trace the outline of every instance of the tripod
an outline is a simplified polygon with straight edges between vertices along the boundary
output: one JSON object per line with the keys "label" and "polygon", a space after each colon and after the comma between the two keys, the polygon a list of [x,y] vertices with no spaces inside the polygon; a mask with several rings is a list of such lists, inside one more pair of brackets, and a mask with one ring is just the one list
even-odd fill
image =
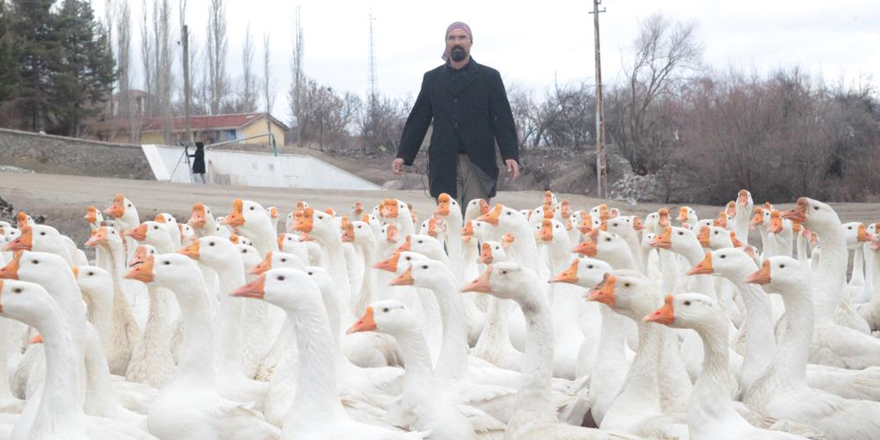
{"label": "tripod", "polygon": [[181,162],[185,162],[190,178],[190,183],[195,183],[195,177],[192,171],[192,165],[188,151],[189,143],[182,143],[181,145],[185,148],[175,167],[171,174],[172,179],[175,174],[177,169],[181,163]]}

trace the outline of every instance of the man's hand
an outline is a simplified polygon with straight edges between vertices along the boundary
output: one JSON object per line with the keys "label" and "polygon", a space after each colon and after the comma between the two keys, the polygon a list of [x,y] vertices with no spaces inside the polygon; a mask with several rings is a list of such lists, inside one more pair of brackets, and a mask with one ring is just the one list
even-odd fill
{"label": "man's hand", "polygon": [[402,158],[396,158],[392,163],[392,169],[394,173],[394,174],[399,175],[403,174],[404,166],[404,159]]}
{"label": "man's hand", "polygon": [[519,175],[520,170],[519,165],[516,160],[512,159],[507,159],[505,162],[507,166],[508,173],[512,174],[511,179],[512,181],[517,179]]}

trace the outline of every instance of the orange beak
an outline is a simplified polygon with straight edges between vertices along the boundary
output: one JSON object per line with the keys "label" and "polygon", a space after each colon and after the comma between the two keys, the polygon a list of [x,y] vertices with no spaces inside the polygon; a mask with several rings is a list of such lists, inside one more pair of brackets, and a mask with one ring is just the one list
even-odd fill
{"label": "orange beak", "polygon": [[578,280],[578,267],[579,261],[576,257],[572,262],[570,267],[553,278],[548,282],[553,283],[561,283],[576,284]]}
{"label": "orange beak", "polygon": [[273,219],[277,219],[279,215],[276,207],[273,206],[269,208],[270,213],[270,217]]}
{"label": "orange beak", "polygon": [[279,250],[281,250],[283,249],[283,245],[286,237],[286,234],[284,233],[279,233],[277,239],[277,245]]}
{"label": "orange beak", "polygon": [[544,205],[548,205],[552,204],[552,192],[548,190],[549,191],[545,191],[544,195],[543,202]]}
{"label": "orange beak", "polygon": [[31,344],[39,344],[44,342],[44,341],[43,337],[39,334],[37,334],[31,338],[30,341]]}
{"label": "orange beak", "polygon": [[206,210],[203,204],[199,203],[193,205],[191,217],[187,223],[194,228],[199,229],[204,228],[206,221]]}
{"label": "orange beak", "polygon": [[669,216],[669,212],[667,208],[661,208],[658,212],[658,226],[666,228],[664,227],[670,226]]}
{"label": "orange beak", "polygon": [[560,202],[561,206],[561,217],[564,219],[568,219],[571,217],[572,213],[572,209],[568,200],[562,200],[564,201]]}
{"label": "orange beak", "polygon": [[484,272],[476,279],[464,286],[461,290],[461,292],[468,292],[491,293],[492,291],[490,283],[490,277],[493,266],[488,266]]}
{"label": "orange beak", "polygon": [[635,231],[640,231],[645,229],[645,227],[643,221],[638,217],[634,217],[633,220],[633,227]]}
{"label": "orange beak", "polygon": [[74,266],[70,268],[74,276],[74,278],[78,278],[79,270],[78,266]]}
{"label": "orange beak", "polygon": [[384,261],[374,264],[373,268],[379,269],[393,273],[397,272],[399,260],[401,255],[400,252],[395,252],[395,254],[390,258]]}
{"label": "orange beak", "polygon": [[555,213],[551,208],[549,204],[545,204],[542,208],[543,214],[543,218],[546,219],[550,219],[554,218]]}
{"label": "orange beak", "polygon": [[735,248],[745,247],[745,244],[740,241],[736,236],[735,231],[730,231],[730,235],[731,241]]}
{"label": "orange beak", "polygon": [[542,225],[540,233],[540,239],[545,242],[551,242],[553,239],[553,229],[552,220],[546,219],[542,220]]}
{"label": "orange beak", "polygon": [[236,297],[246,298],[263,299],[265,292],[264,285],[265,283],[266,275],[262,274],[257,278],[246,284],[238,288],[238,289],[231,293],[231,296]]}
{"label": "orange beak", "polygon": [[410,235],[407,235],[404,240],[404,243],[403,243],[397,247],[396,252],[407,251],[411,251],[412,246],[411,243],[412,239]]}
{"label": "orange beak", "polygon": [[514,235],[510,233],[505,233],[502,237],[502,246],[504,249],[508,249],[516,240],[516,239]]}
{"label": "orange beak", "polygon": [[786,211],[782,213],[782,217],[791,221],[795,223],[803,224],[805,222],[807,209],[809,205],[809,201],[804,197],[799,198],[795,207],[790,210]]}
{"label": "orange beak", "polygon": [[729,216],[734,217],[736,213],[736,203],[732,201],[728,203],[726,208],[726,212]]}
{"label": "orange beak", "polygon": [[25,211],[19,211],[16,216],[18,229],[19,228],[20,229],[25,226],[28,225],[28,217]]}
{"label": "orange beak", "polygon": [[773,210],[771,214],[770,224],[768,228],[768,232],[776,234],[782,232],[783,228],[783,224],[781,214],[778,210]]}
{"label": "orange beak", "polygon": [[389,282],[389,286],[407,286],[414,285],[414,279],[412,275],[412,268],[410,267],[401,275],[395,278]]}
{"label": "orange beak", "polygon": [[146,260],[145,262],[134,267],[123,278],[137,280],[146,283],[152,282],[154,279],[154,273],[153,269],[154,265],[154,257],[150,256]]}
{"label": "orange beak", "polygon": [[572,253],[576,253],[590,257],[596,257],[598,249],[596,241],[591,236],[584,241],[580,243],[572,249]]}
{"label": "orange beak", "polygon": [[764,221],[764,211],[761,207],[756,207],[753,211],[753,217],[749,224],[752,229],[754,226],[762,225]]}
{"label": "orange beak", "polygon": [[432,237],[437,238],[440,234],[441,230],[438,224],[436,217],[431,217],[433,218],[428,219],[428,235]]}
{"label": "orange beak", "polygon": [[700,229],[700,232],[697,237],[702,247],[707,248],[710,246],[710,227],[705,225]]}
{"label": "orange beak", "polygon": [[314,225],[313,218],[314,213],[314,209],[310,207],[303,209],[301,216],[297,216],[294,225],[294,229],[301,232],[306,233],[310,233],[312,230]]}
{"label": "orange beak", "polygon": [[160,213],[159,215],[158,213],[154,219],[155,222],[162,223],[166,223],[167,221],[164,215]]}
{"label": "orange beak", "polygon": [[674,324],[675,318],[673,300],[673,295],[667,295],[664,300],[664,304],[662,307],[651,314],[643,318],[643,322],[653,322],[666,325]]}
{"label": "orange beak", "polygon": [[867,232],[867,227],[863,224],[859,224],[857,241],[862,242],[880,242],[876,235]]}
{"label": "orange beak", "polygon": [[360,216],[363,212],[363,206],[362,202],[355,202],[353,208],[353,212],[356,216]]}
{"label": "orange beak", "polygon": [[106,226],[102,226],[94,230],[90,236],[90,237],[84,244],[85,246],[90,247],[94,247],[102,244],[106,244],[109,242],[108,237]]}
{"label": "orange beak", "polygon": [[468,221],[462,229],[461,234],[462,240],[465,242],[469,242],[473,237],[474,232],[473,225],[473,221]]}
{"label": "orange beak", "polygon": [[585,298],[589,301],[596,301],[609,306],[613,306],[615,303],[615,298],[614,293],[616,281],[616,276],[606,273],[601,283],[593,289],[589,291],[588,296]]}
{"label": "orange beak", "polygon": [[13,260],[7,263],[4,267],[0,268],[0,279],[7,279],[18,280],[18,272],[20,265],[20,260],[23,252],[18,251],[13,255]]}
{"label": "orange beak", "polygon": [[138,241],[145,241],[147,234],[147,223],[143,223],[136,228],[125,231],[125,235],[133,238]]}
{"label": "orange beak", "polygon": [[450,210],[449,206],[451,198],[447,193],[441,193],[438,198],[438,205],[435,211],[435,214],[439,215],[444,217],[449,215]]}
{"label": "orange beak", "polygon": [[688,211],[687,207],[682,206],[679,210],[679,215],[677,219],[680,222],[686,222],[688,219]]}
{"label": "orange beak", "polygon": [[24,226],[20,229],[21,235],[11,242],[6,245],[2,251],[13,252],[24,250],[32,250],[33,244],[33,232],[31,226]]}
{"label": "orange beak", "polygon": [[600,221],[605,221],[609,219],[610,217],[608,206],[605,204],[601,204],[598,209],[599,213]]}
{"label": "orange beak", "polygon": [[476,220],[490,224],[494,226],[498,226],[500,217],[503,207],[501,204],[496,204],[494,208],[489,212],[481,216]]}
{"label": "orange beak", "polygon": [[273,252],[269,251],[261,262],[249,270],[248,273],[252,275],[261,275],[266,272],[272,268],[272,260]]}
{"label": "orange beak", "polygon": [[87,209],[87,213],[84,215],[84,219],[86,219],[88,223],[95,223],[97,220],[97,208],[94,206],[90,205]]}
{"label": "orange beak", "polygon": [[133,259],[128,266],[131,267],[137,266],[139,264],[146,262],[148,255],[148,251],[147,247],[143,246],[138,246],[135,251]]}
{"label": "orange beak", "polygon": [[393,199],[385,199],[382,206],[381,211],[381,215],[386,218],[397,218],[399,214],[399,210],[397,200]]}
{"label": "orange beak", "polygon": [[492,264],[494,257],[489,243],[482,243],[480,255],[479,260],[480,263],[488,265]]}
{"label": "orange beak", "polygon": [[365,310],[363,316],[356,321],[352,326],[347,329],[346,334],[349,334],[357,332],[374,331],[377,329],[374,319],[374,310],[372,306],[368,306]]}
{"label": "orange beak", "polygon": [[125,207],[124,196],[121,194],[117,194],[114,198],[113,204],[102,212],[105,214],[111,216],[114,218],[119,218],[123,216],[125,211]]}
{"label": "orange beak", "polygon": [[490,208],[488,204],[489,203],[482,199],[479,199],[480,214],[483,215],[487,214],[490,210]]}
{"label": "orange beak", "polygon": [[389,243],[395,243],[399,241],[399,234],[398,229],[396,225],[388,225],[386,228],[386,241]]}
{"label": "orange beak", "polygon": [[743,189],[738,192],[737,204],[738,202],[740,205],[747,206],[749,194],[747,190]]}
{"label": "orange beak", "polygon": [[672,246],[672,230],[671,226],[667,226],[664,230],[663,234],[659,235],[654,238],[650,244],[651,247],[663,249],[670,250]]}
{"label": "orange beak", "polygon": [[771,276],[770,261],[766,259],[762,264],[761,268],[747,278],[746,283],[764,285],[771,283]]}
{"label": "orange beak", "polygon": [[704,275],[713,274],[714,270],[712,260],[712,254],[707,252],[703,260],[687,272],[687,275]]}
{"label": "orange beak", "polygon": [[243,213],[243,199],[235,199],[233,203],[233,211],[229,215],[225,216],[223,220],[223,224],[235,227],[239,227],[245,224],[245,219]]}
{"label": "orange beak", "polygon": [[193,240],[188,246],[180,250],[179,253],[188,257],[194,260],[199,260],[200,256],[200,240]]}
{"label": "orange beak", "polygon": [[717,227],[725,228],[726,229],[728,225],[727,211],[721,211],[718,216],[713,222],[713,225]]}

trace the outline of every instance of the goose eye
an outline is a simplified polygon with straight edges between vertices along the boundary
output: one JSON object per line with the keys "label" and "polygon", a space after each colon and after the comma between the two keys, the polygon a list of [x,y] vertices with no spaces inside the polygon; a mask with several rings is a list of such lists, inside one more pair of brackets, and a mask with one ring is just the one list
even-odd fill
{"label": "goose eye", "polygon": [[406,262],[407,261],[411,261],[411,257],[405,257]]}
{"label": "goose eye", "polygon": [[211,242],[210,241],[209,246],[215,246],[215,242]]}
{"label": "goose eye", "polygon": [[86,274],[89,276],[93,276],[94,274],[94,272],[91,272],[91,271]]}
{"label": "goose eye", "polygon": [[40,234],[41,236],[45,236],[46,234],[46,232],[41,232]]}
{"label": "goose eye", "polygon": [[425,270],[429,269],[428,268],[428,266],[426,265],[422,265],[421,268]]}
{"label": "goose eye", "polygon": [[849,225],[848,230],[852,230],[852,226],[850,226]]}
{"label": "goose eye", "polygon": [[165,266],[166,265],[170,265],[170,261],[164,261]]}
{"label": "goose eye", "polygon": [[501,274],[504,275],[505,275],[509,272],[506,270],[502,270]]}
{"label": "goose eye", "polygon": [[684,233],[680,231],[679,230],[678,235],[683,236],[684,234]]}
{"label": "goose eye", "polygon": [[813,209],[817,211],[819,210],[819,207],[818,206],[814,206]]}
{"label": "goose eye", "polygon": [[252,207],[249,208],[252,212],[254,209],[253,205]]}
{"label": "goose eye", "polygon": [[131,204],[127,204],[127,208],[128,206],[129,208],[133,206]]}
{"label": "goose eye", "polygon": [[158,226],[155,226],[154,224],[153,228],[154,230],[158,230]]}
{"label": "goose eye", "polygon": [[384,313],[388,313],[389,312],[389,308],[385,307],[387,308],[383,308],[383,311]]}
{"label": "goose eye", "polygon": [[784,264],[780,264],[779,267],[779,268],[784,269],[785,267],[785,265]]}
{"label": "goose eye", "polygon": [[714,234],[717,235],[718,235],[718,231],[715,231]]}
{"label": "goose eye", "polygon": [[721,259],[725,259],[726,257],[726,255],[721,255],[720,257]]}
{"label": "goose eye", "polygon": [[18,293],[17,294],[22,292],[23,290],[23,289],[19,287],[20,288],[14,288],[13,291],[14,293]]}
{"label": "goose eye", "polygon": [[111,230],[110,233],[115,235],[115,230]]}
{"label": "goose eye", "polygon": [[607,242],[611,242],[611,238],[609,237],[610,238],[606,238],[605,241]]}
{"label": "goose eye", "polygon": [[314,272],[307,272],[307,274],[311,276],[314,275]]}
{"label": "goose eye", "polygon": [[285,279],[286,278],[282,275],[280,275],[275,278],[279,281],[284,281]]}
{"label": "goose eye", "polygon": [[595,267],[592,265],[588,265],[587,267],[588,269],[592,269]]}
{"label": "goose eye", "polygon": [[689,301],[685,301],[684,304],[686,306],[690,306],[691,304],[692,303],[688,300]]}
{"label": "goose eye", "polygon": [[37,260],[32,260],[31,263],[35,265],[39,263],[39,261]]}
{"label": "goose eye", "polygon": [[624,283],[624,287],[631,287],[631,283],[630,283],[626,282],[628,283]]}
{"label": "goose eye", "polygon": [[288,260],[286,258],[282,258],[281,261],[281,262],[285,262]]}
{"label": "goose eye", "polygon": [[510,214],[511,216],[511,212],[507,212],[508,217]]}
{"label": "goose eye", "polygon": [[242,252],[243,253],[247,253],[248,251],[246,249],[242,249],[241,253]]}

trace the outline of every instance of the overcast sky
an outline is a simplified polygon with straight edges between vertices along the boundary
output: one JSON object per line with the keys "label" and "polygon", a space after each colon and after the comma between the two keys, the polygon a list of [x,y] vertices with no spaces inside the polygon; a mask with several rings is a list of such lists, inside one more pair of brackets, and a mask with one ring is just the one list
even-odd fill
{"label": "overcast sky", "polygon": [[[304,36],[304,74],[334,89],[365,94],[368,87],[369,38],[369,12],[372,7],[378,88],[382,95],[415,99],[424,72],[441,64],[445,27],[458,19],[471,25],[474,37],[473,58],[500,71],[507,85],[516,84],[533,90],[537,99],[557,80],[562,83],[594,80],[592,2],[563,0],[435,2],[404,0],[304,0],[299,2]],[[764,74],[777,69],[798,66],[815,75],[822,73],[826,80],[850,84],[862,77],[880,80],[880,0],[839,0],[835,2],[807,0],[733,1],[709,0],[681,0],[662,2],[650,0],[605,0],[602,5],[608,10],[600,16],[603,74],[606,82],[619,79],[622,62],[631,58],[631,47],[641,20],[657,11],[677,20],[697,22],[699,38],[704,44],[704,62],[716,70],[736,69]],[[233,82],[241,77],[241,48],[249,22],[259,45],[254,65],[262,76],[262,35],[270,33],[273,86],[277,96],[273,112],[287,122],[290,118],[287,102],[296,2],[284,0],[226,0],[229,44],[227,71]],[[209,0],[188,0],[187,22],[199,45],[204,47]],[[141,1],[131,0],[135,27],[142,23]],[[134,37],[135,64],[140,65],[139,30]],[[103,17],[104,1],[92,0],[98,17]]]}

